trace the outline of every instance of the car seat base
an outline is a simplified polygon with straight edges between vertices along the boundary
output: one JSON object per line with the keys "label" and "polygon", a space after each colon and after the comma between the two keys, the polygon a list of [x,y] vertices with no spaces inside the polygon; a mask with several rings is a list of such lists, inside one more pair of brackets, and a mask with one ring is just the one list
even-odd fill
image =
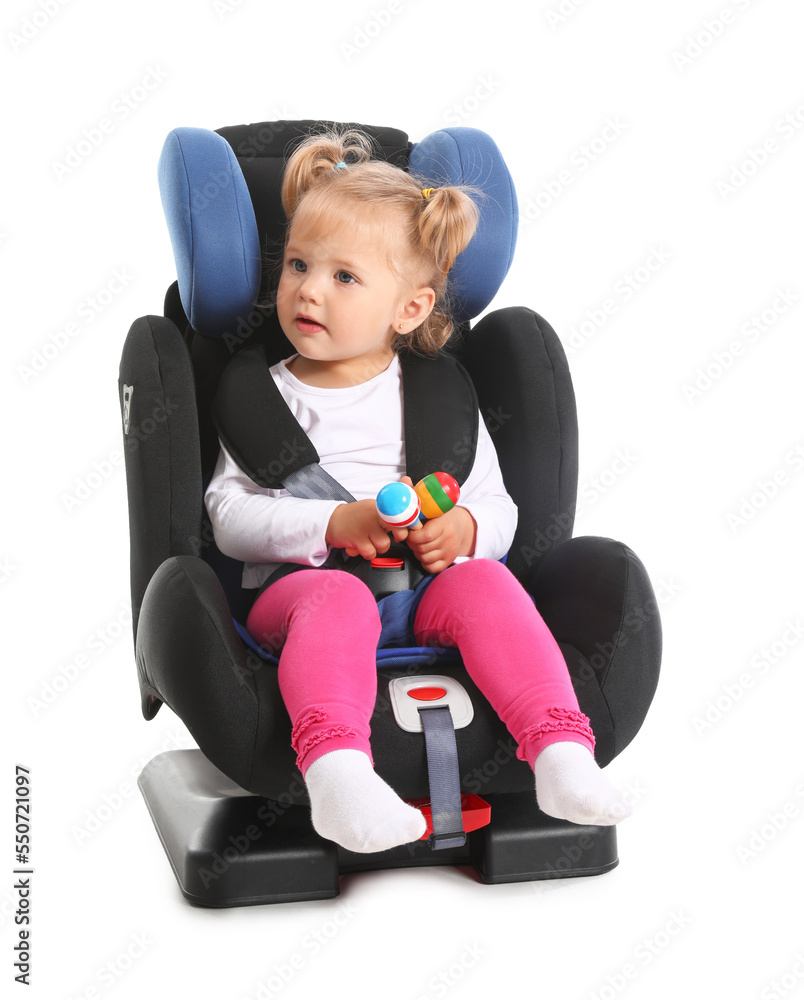
{"label": "car seat base", "polygon": [[231,781],[198,750],[179,750],[162,753],[147,764],[137,781],[184,897],[192,903],[213,908],[331,898],[339,894],[339,876],[367,870],[443,865],[472,866],[481,880],[489,884],[603,874],[618,865],[616,831],[614,826],[581,826],[549,817],[537,808],[534,793],[482,794],[491,805],[491,824],[468,834],[463,847],[433,851],[425,840],[372,854],[352,853],[319,836],[311,826],[308,805],[285,805],[248,792]]}

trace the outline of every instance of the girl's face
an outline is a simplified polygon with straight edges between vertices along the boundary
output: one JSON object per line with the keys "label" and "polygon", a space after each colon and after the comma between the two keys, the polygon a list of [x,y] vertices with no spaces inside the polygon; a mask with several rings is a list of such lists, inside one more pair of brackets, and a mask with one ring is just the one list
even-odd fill
{"label": "girl's face", "polygon": [[302,380],[324,386],[351,385],[366,381],[385,370],[393,357],[392,340],[400,322],[406,323],[406,306],[410,292],[389,266],[387,250],[376,226],[373,237],[370,226],[368,238],[346,222],[328,224],[301,205],[290,229],[277,296],[277,314],[282,329],[300,356],[292,365],[293,373]]}

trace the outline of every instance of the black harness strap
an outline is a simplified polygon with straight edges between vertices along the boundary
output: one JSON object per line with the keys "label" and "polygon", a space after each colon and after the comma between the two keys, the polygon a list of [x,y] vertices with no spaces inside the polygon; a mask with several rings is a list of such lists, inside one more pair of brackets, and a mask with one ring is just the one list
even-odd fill
{"label": "black harness strap", "polygon": [[479,411],[476,393],[468,373],[458,362],[447,356],[425,358],[413,355],[400,355],[403,387],[405,439],[407,473],[415,483],[432,472],[441,471],[451,474],[462,486],[471,471],[477,447]]}
{"label": "black harness strap", "polygon": [[243,351],[234,357],[223,372],[213,406],[213,417],[220,439],[239,466],[258,485],[264,488],[281,489],[286,476],[320,460],[316,450],[292,413],[271,376],[264,349],[260,347]]}

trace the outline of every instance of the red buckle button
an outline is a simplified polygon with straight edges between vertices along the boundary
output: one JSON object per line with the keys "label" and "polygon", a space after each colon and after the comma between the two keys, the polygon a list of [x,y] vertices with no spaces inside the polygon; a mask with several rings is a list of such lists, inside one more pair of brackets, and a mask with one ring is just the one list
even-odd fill
{"label": "red buckle button", "polygon": [[443,687],[420,687],[411,689],[407,691],[408,696],[420,701],[430,701],[437,700],[446,696],[447,692]]}
{"label": "red buckle button", "polygon": [[372,568],[385,569],[400,569],[404,568],[404,560],[400,558],[388,557],[376,557],[370,560]]}

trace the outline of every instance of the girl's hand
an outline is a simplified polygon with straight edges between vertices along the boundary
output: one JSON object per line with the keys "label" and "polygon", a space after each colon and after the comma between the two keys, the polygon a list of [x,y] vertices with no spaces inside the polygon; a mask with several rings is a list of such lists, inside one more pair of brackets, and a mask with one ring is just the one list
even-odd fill
{"label": "girl's hand", "polygon": [[445,514],[430,520],[422,527],[409,532],[407,539],[408,545],[426,571],[435,574],[450,566],[458,556],[474,554],[476,534],[476,524],[473,517],[466,508],[456,506]]}
{"label": "girl's hand", "polygon": [[[381,519],[374,499],[366,500],[343,504],[335,508],[328,524],[325,539],[328,545],[345,549],[349,556],[359,555],[367,559],[371,559],[387,551],[391,544],[388,534],[389,527]],[[405,529],[396,529],[393,534],[397,541],[403,540],[407,533]],[[401,532],[401,538],[396,536]]]}

